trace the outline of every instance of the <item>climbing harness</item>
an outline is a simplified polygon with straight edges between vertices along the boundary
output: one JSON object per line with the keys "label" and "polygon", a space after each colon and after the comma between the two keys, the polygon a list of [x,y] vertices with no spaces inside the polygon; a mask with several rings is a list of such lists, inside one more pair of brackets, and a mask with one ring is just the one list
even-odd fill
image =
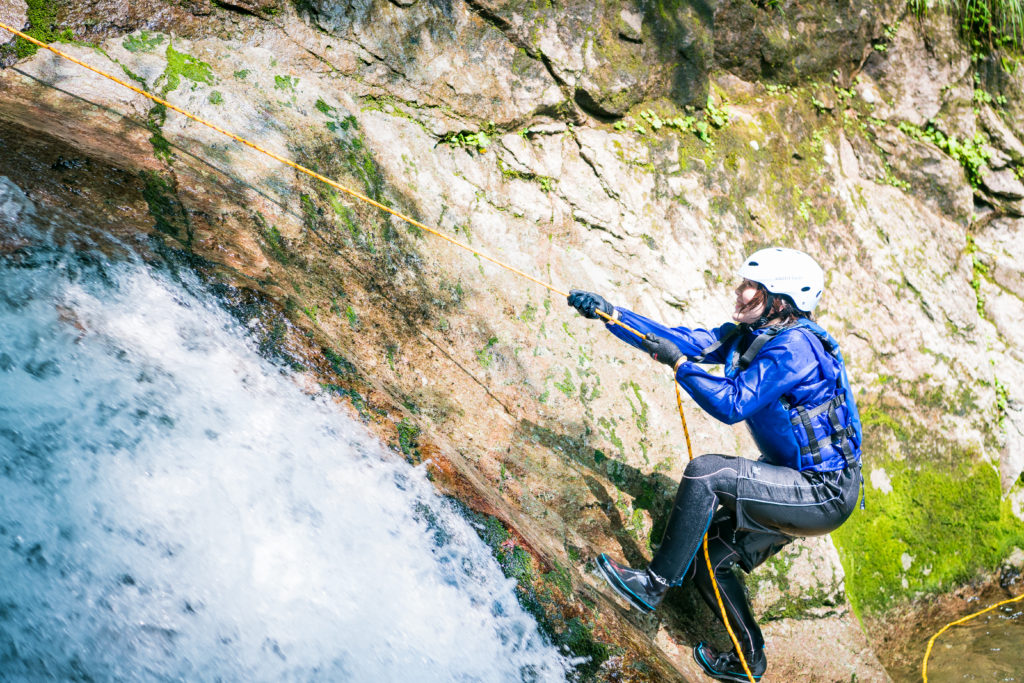
{"label": "climbing harness", "polygon": [[[44,49],[137,93],[148,99],[274,159],[300,172],[316,179],[336,189],[392,215],[399,219],[472,253],[500,267],[523,277],[567,299],[569,295],[553,286],[495,258],[489,256],[460,241],[450,237],[333,180],[264,148],[253,142],[224,129],[174,105],[166,100],[143,90],[103,71],[87,64],[20,31],[0,22],[0,28]],[[737,638],[730,625],[726,611],[715,581],[707,548],[707,534],[703,539],[704,553],[715,590],[723,621],[750,682],[755,683],[755,679],[749,670]],[[692,461],[692,448],[678,386],[676,382],[677,402],[686,440],[689,457]],[[645,335],[632,327],[601,311],[595,311],[609,323],[617,325],[641,338]]]}
{"label": "climbing harness", "polygon": [[922,675],[923,683],[927,683],[928,679],[927,674],[928,657],[930,656],[935,640],[947,630],[953,626],[961,624],[1003,605],[1019,601],[1024,600],[1024,592],[1022,594],[1013,598],[1001,601],[984,609],[961,618],[946,625],[929,639],[922,664]]}

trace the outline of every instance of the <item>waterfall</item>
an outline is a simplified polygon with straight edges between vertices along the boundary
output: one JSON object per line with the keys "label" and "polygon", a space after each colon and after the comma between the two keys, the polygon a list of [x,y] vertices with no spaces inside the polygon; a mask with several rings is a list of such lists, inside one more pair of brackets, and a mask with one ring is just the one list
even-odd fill
{"label": "waterfall", "polygon": [[108,243],[88,229],[71,239],[56,237],[25,195],[9,180],[0,177],[0,577],[0,678],[17,680],[446,681],[563,680],[572,664],[545,641],[474,529],[433,488],[422,471],[396,457],[323,394],[310,395],[292,373],[260,356],[242,324],[225,312],[196,276],[148,264],[123,243]]}

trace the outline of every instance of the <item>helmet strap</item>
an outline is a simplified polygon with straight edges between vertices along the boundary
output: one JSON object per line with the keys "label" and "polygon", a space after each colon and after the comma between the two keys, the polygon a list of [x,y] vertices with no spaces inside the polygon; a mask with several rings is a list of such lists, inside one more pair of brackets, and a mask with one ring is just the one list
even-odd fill
{"label": "helmet strap", "polygon": [[762,314],[754,326],[756,328],[761,328],[767,324],[771,316],[775,298],[771,292],[766,290],[766,302],[764,310]]}

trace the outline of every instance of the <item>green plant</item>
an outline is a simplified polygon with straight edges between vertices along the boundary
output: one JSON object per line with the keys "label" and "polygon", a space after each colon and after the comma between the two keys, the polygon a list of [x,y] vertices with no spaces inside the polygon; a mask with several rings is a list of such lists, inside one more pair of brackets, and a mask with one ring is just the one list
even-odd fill
{"label": "green plant", "polygon": [[407,418],[403,418],[396,426],[399,439],[399,445],[402,452],[408,456],[412,456],[414,449],[417,444],[417,439],[421,432],[420,428]]}
{"label": "green plant", "polygon": [[180,86],[182,77],[196,84],[200,83],[213,84],[214,78],[210,65],[188,54],[179,52],[173,48],[173,43],[169,42],[165,52],[167,64],[161,77],[165,81],[160,93],[165,95],[175,90]]}
{"label": "green plant", "polygon": [[499,340],[495,337],[490,337],[483,348],[475,352],[478,361],[483,368],[488,368],[494,363],[494,356],[491,351],[492,347],[496,345]]}
{"label": "green plant", "polygon": [[[48,43],[56,41],[73,41],[73,34],[71,29],[58,30],[57,21],[57,4],[51,0],[27,0],[26,14],[30,27],[24,33],[44,43]],[[19,59],[35,54],[39,47],[19,37],[15,43],[15,54]]]}
{"label": "green plant", "polygon": [[298,84],[300,79],[297,77],[282,75],[275,75],[275,89],[284,91],[293,92]]}
{"label": "green plant", "polygon": [[127,35],[122,42],[124,49],[132,53],[141,52],[150,52],[163,42],[165,38],[164,34],[156,33],[151,33],[143,29],[140,33]]}
{"label": "green plant", "polygon": [[664,124],[660,117],[650,109],[646,109],[640,113],[642,119],[644,119],[650,126],[653,131],[657,132]]}
{"label": "green plant", "polygon": [[908,4],[912,11],[921,16],[933,9],[950,13],[957,18],[961,33],[968,43],[976,60],[987,54],[1004,47],[1013,48],[1019,50],[1024,48],[1024,4],[1019,0],[909,0]]}
{"label": "green plant", "polygon": [[728,107],[723,103],[720,108],[715,105],[710,95],[707,99],[705,111],[705,120],[712,126],[717,129],[722,128],[728,124],[729,120],[729,114]]}
{"label": "green plant", "polygon": [[985,297],[981,289],[983,280],[989,275],[988,268],[982,260],[977,256],[977,248],[972,235],[967,234],[965,252],[971,257],[972,265],[972,277],[970,284],[976,296],[976,308],[979,315],[984,316]]}
{"label": "green plant", "polygon": [[964,169],[969,182],[973,187],[977,187],[982,176],[981,169],[991,157],[991,153],[982,134],[977,132],[973,139],[961,141],[955,135],[947,136],[930,122],[923,128],[905,121],[898,124],[899,130],[916,139],[933,143],[959,163]]}
{"label": "green plant", "polygon": [[478,152],[485,154],[491,143],[491,135],[487,132],[483,130],[475,132],[465,131],[447,133],[440,142],[456,147],[467,147],[476,148]]}
{"label": "green plant", "polygon": [[353,329],[359,329],[360,324],[358,315],[351,306],[348,306],[345,311],[345,315],[349,325]]}
{"label": "green plant", "polygon": [[994,379],[994,387],[996,396],[995,405],[997,416],[997,422],[1000,427],[1004,425],[1007,412],[1009,408],[1009,395],[1006,386],[997,378]]}

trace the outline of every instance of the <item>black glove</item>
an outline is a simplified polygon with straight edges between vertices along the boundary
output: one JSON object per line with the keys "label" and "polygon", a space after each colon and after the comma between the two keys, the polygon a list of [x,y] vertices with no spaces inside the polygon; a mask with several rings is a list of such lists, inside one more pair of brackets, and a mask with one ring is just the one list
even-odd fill
{"label": "black glove", "polygon": [[642,348],[656,360],[667,365],[673,369],[676,364],[684,355],[674,343],[668,340],[649,333],[641,341]]}
{"label": "black glove", "polygon": [[597,294],[580,290],[571,290],[568,299],[568,304],[573,307],[582,315],[587,318],[594,319],[599,317],[596,311],[600,311],[604,313],[609,317],[614,315],[614,307],[602,297]]}

